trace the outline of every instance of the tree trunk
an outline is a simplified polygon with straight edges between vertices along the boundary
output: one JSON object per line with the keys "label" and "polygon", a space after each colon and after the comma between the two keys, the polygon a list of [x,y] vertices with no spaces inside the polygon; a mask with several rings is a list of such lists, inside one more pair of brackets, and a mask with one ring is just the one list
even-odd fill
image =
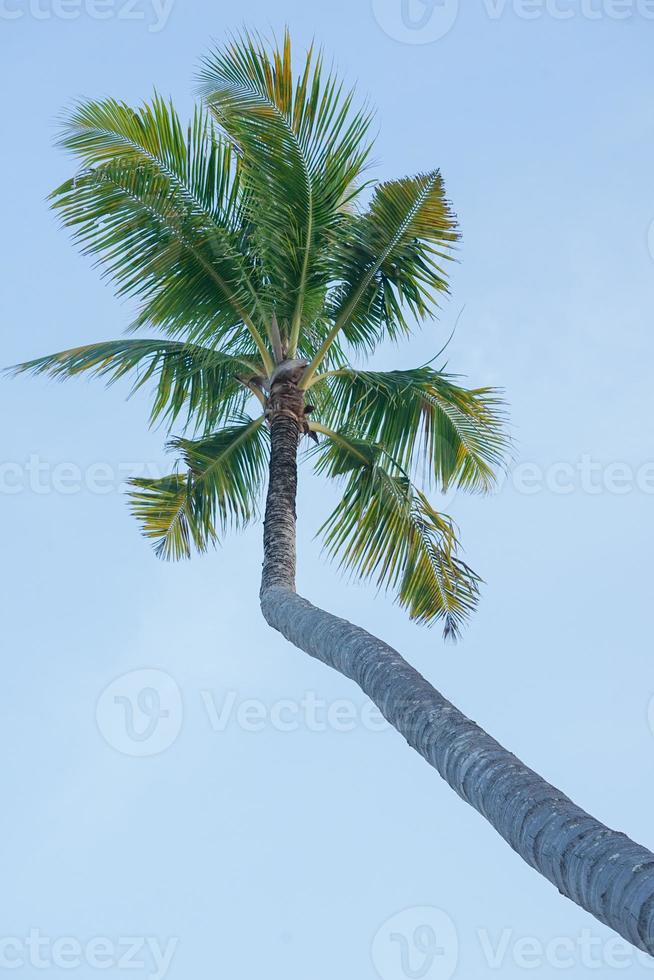
{"label": "tree trunk", "polygon": [[654,853],[598,822],[520,761],[451,704],[393,648],[357,626],[317,608],[295,593],[295,504],[297,481],[297,446],[302,423],[290,412],[272,416],[270,475],[264,529],[264,560],[260,602],[265,620],[298,648],[355,681],[386,718],[464,800],[474,807],[528,864],[535,868],[565,895],[639,948],[654,956]]}

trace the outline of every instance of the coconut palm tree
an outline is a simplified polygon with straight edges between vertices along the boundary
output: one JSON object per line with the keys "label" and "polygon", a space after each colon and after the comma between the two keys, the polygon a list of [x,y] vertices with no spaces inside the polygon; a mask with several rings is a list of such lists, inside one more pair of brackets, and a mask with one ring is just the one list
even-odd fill
{"label": "coconut palm tree", "polygon": [[460,558],[455,524],[428,501],[429,488],[489,489],[507,451],[501,399],[492,388],[468,389],[432,364],[389,372],[356,369],[350,359],[372,353],[383,340],[401,341],[417,322],[432,318],[448,288],[447,267],[459,238],[438,170],[377,184],[366,179],[371,119],[312,49],[294,75],[288,33],[279,48],[246,33],[208,56],[201,66],[201,101],[187,129],[161,96],[136,109],[111,99],[80,103],[68,115],[61,143],[81,161],[77,175],[53,192],[53,205],[86,253],[98,258],[120,294],[137,298],[139,313],[128,338],[76,348],[21,365],[18,369],[63,378],[89,372],[111,382],[133,373],[135,387],[152,386],[152,417],[181,432],[169,444],[179,461],[166,478],[133,480],[131,506],[160,558],[177,559],[205,549],[227,532],[254,519],[267,475],[261,605],[266,621],[299,648],[356,681],[398,731],[524,858],[569,897],[642,949],[654,954],[654,854],[596,821],[509,753],[446,700],[392,648],[366,631],[312,605],[295,592],[296,495],[299,449],[321,475],[340,484],[343,497],[322,528],[329,551],[349,570],[393,590],[411,618],[426,625],[441,621],[446,636],[455,637],[479,599],[479,577]]}

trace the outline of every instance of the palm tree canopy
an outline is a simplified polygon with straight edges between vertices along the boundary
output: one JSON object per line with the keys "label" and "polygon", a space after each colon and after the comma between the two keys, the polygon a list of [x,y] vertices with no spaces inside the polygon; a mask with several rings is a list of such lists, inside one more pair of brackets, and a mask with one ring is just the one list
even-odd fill
{"label": "palm tree canopy", "polygon": [[[137,109],[111,99],[78,103],[66,118],[61,144],[79,159],[80,170],[52,194],[52,205],[85,253],[95,257],[120,295],[135,298],[139,311],[126,339],[73,348],[14,368],[64,378],[86,371],[112,382],[131,373],[135,390],[147,384],[153,392],[151,419],[184,432],[168,444],[179,455],[175,472],[161,480],[133,480],[132,509],[161,557],[178,559],[215,542],[230,527],[242,527],[256,515],[264,483],[268,450],[267,405],[277,372],[291,364],[312,408],[307,430],[319,443],[306,454],[320,473],[341,483],[344,497],[322,527],[328,551],[354,573],[392,588],[413,619],[426,623],[442,620],[446,634],[455,634],[478,600],[479,577],[460,559],[454,522],[431,507],[423,491],[458,486],[477,492],[490,489],[507,450],[501,398],[494,389],[465,389],[451,376],[429,365],[410,370],[385,372],[354,370],[349,358],[372,353],[384,339],[400,340],[419,322],[434,316],[448,287],[447,272],[459,235],[439,170],[376,184],[367,179],[371,118],[312,47],[295,72],[288,31],[279,46],[245,33],[203,59],[200,74],[200,103],[185,127],[171,104],[158,95]],[[139,337],[142,327],[156,336]]]}

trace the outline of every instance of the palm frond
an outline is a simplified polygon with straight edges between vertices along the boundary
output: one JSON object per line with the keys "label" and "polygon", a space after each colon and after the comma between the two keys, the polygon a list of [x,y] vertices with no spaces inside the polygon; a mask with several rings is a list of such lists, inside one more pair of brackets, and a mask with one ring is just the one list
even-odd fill
{"label": "palm frond", "polygon": [[193,440],[178,438],[170,442],[170,448],[180,454],[185,473],[171,475],[159,480],[139,478],[130,481],[134,489],[129,493],[132,512],[141,524],[144,535],[154,542],[158,557],[175,560],[190,556],[192,545],[202,553],[230,528],[238,529],[246,525],[256,515],[258,498],[264,480],[267,458],[267,430],[262,417],[255,420],[244,418],[203,439]]}
{"label": "palm frond", "polygon": [[[311,389],[311,397],[321,408],[321,420],[332,429],[350,427],[365,439],[378,443],[402,466],[416,473],[423,474],[440,489],[445,490],[452,484],[475,491],[488,491],[494,485],[497,472],[505,464],[509,445],[505,427],[504,403],[499,392],[491,388],[467,389],[457,384],[454,378],[429,366],[414,369],[385,372],[359,371],[349,368],[340,368],[328,374]],[[327,388],[321,399],[313,399],[318,388]]]}
{"label": "palm frond", "polygon": [[154,379],[154,395],[151,413],[151,423],[163,419],[170,428],[181,414],[185,412],[186,422],[198,429],[213,428],[226,418],[242,412],[250,395],[245,383],[248,379],[262,374],[262,366],[256,362],[256,351],[252,349],[252,359],[228,354],[196,345],[162,339],[124,339],[81,346],[29,361],[9,369],[11,373],[43,374],[61,380],[87,372],[94,376],[104,378],[109,386],[131,372],[137,373],[131,389],[132,394]]}
{"label": "palm frond", "polygon": [[330,298],[330,314],[333,326],[307,373],[307,382],[313,376],[330,345],[340,331],[353,348],[371,351],[385,337],[395,338],[409,331],[406,310],[419,319],[435,314],[438,294],[448,292],[447,275],[442,263],[452,258],[452,250],[459,237],[454,216],[447,200],[441,174],[438,170],[381,184],[377,187],[368,211],[349,223],[347,234],[337,241],[333,256],[335,275],[341,283]]}
{"label": "palm frond", "polygon": [[259,36],[245,33],[205,58],[201,73],[202,94],[221,128],[237,147],[242,167],[241,174],[259,256],[268,286],[268,296],[290,356],[296,354],[302,329],[320,313],[329,283],[330,255],[334,237],[350,202],[362,186],[357,181],[370,150],[365,137],[370,123],[369,113],[353,111],[353,93],[345,91],[333,72],[325,73],[321,55],[310,48],[298,76],[294,77],[290,36],[286,30],[282,45],[269,50]]}
{"label": "palm frond", "polygon": [[394,589],[400,606],[407,609],[411,619],[429,625],[442,620],[445,637],[457,638],[463,623],[478,604],[480,578],[458,557],[458,542],[454,526],[450,518],[436,511],[422,493],[416,489],[400,466],[379,445],[341,432],[332,432],[319,449],[318,471],[347,479],[342,499],[321,529],[330,556],[339,559],[340,566],[362,578],[374,580],[378,587]]}
{"label": "palm frond", "polygon": [[172,106],[156,95],[151,104],[144,104],[137,110],[111,99],[77,105],[66,121],[61,144],[81,158],[83,170],[52,193],[53,205],[85,254],[96,256],[117,286],[118,294],[136,297],[141,304],[138,324],[149,323],[175,334],[185,331],[186,337],[217,342],[246,324],[265,360],[269,355],[254,321],[259,300],[253,280],[252,262],[242,237],[241,195],[237,165],[230,144],[217,138],[207,114],[199,108],[186,132]]}
{"label": "palm frond", "polygon": [[[130,505],[131,512],[141,526],[143,535],[153,543],[157,556],[169,560],[177,560],[190,557],[194,539],[193,508],[190,500],[191,492],[186,474],[174,473],[160,479],[144,478],[135,478],[130,481],[133,490],[129,491]],[[216,534],[213,528],[206,532],[202,540]]]}

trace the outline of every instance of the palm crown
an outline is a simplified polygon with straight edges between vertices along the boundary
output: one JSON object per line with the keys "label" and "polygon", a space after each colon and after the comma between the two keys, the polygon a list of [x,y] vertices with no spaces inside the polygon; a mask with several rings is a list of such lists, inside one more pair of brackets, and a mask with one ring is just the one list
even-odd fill
{"label": "palm crown", "polygon": [[[307,398],[302,428],[318,443],[307,450],[318,472],[341,481],[344,497],[322,527],[328,550],[353,572],[392,588],[413,619],[428,623],[443,619],[446,634],[454,635],[478,599],[479,577],[460,559],[453,521],[433,508],[423,491],[457,485],[477,492],[489,489],[506,450],[501,400],[492,388],[468,390],[434,366],[387,372],[354,370],[347,358],[372,352],[384,339],[402,339],[416,322],[434,315],[439,295],[448,291],[445,267],[459,236],[438,170],[374,185],[363,179],[370,150],[370,112],[354,108],[353,97],[323,65],[321,55],[310,49],[298,74],[293,74],[289,36],[276,48],[247,33],[205,59],[200,73],[202,101],[186,129],[171,104],[158,97],[136,109],[111,99],[81,103],[68,116],[61,142],[81,160],[81,170],[52,194],[53,205],[86,253],[97,256],[120,293],[138,299],[139,313],[127,338],[75,348],[18,367],[63,378],[87,371],[111,381],[134,372],[134,388],[152,385],[152,418],[183,432],[169,443],[180,460],[169,477],[132,480],[131,506],[160,557],[179,559],[214,542],[230,527],[242,527],[256,515],[267,469],[269,396],[276,376],[289,371]],[[159,335],[149,339],[134,335],[144,327]]]}

